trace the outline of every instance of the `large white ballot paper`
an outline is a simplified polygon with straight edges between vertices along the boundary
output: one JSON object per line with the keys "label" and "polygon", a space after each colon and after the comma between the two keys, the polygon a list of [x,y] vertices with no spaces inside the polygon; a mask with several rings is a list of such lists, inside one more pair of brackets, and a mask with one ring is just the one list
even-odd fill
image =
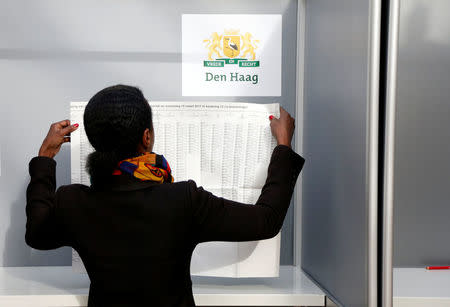
{"label": "large white ballot paper", "polygon": [[[163,154],[170,164],[175,181],[194,180],[198,185],[218,196],[243,203],[254,204],[258,198],[267,176],[267,170],[272,151],[276,144],[276,140],[271,134],[268,117],[272,115],[279,116],[279,104],[260,104],[229,102],[151,102],[155,135],[154,153]],[[279,272],[280,234],[273,238],[261,241],[239,242],[208,242],[199,244],[194,251],[191,263],[191,275],[231,277],[277,277]],[[71,182],[90,185],[90,179],[85,169],[86,157],[93,149],[87,139],[82,121],[86,102],[72,102],[70,115],[72,123],[79,123],[80,128],[71,134]],[[73,250],[72,265],[77,270],[85,270],[78,254]]]}

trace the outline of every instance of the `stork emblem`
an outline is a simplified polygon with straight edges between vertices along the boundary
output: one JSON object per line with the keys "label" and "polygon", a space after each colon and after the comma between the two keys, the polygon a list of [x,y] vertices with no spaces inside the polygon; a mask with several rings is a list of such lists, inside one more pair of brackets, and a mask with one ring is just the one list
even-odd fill
{"label": "stork emblem", "polygon": [[237,57],[240,53],[241,52],[240,47],[240,36],[236,35],[236,36],[227,35],[229,36],[224,36],[223,41],[223,49],[224,55],[228,57],[229,58],[233,58]]}

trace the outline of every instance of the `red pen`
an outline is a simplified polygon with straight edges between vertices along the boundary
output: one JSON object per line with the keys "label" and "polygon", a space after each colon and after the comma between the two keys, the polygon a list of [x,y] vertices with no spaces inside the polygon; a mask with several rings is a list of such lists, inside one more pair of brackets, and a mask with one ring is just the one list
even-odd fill
{"label": "red pen", "polygon": [[450,266],[427,266],[426,269],[429,270],[443,270],[450,269]]}

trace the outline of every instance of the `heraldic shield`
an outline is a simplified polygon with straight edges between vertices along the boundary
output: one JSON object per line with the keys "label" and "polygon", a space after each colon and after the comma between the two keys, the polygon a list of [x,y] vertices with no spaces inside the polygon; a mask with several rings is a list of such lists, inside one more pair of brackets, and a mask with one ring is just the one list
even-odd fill
{"label": "heraldic shield", "polygon": [[230,36],[232,35],[228,35],[223,37],[223,49],[224,55],[230,58],[234,58],[238,56],[240,53],[240,36],[236,35]]}

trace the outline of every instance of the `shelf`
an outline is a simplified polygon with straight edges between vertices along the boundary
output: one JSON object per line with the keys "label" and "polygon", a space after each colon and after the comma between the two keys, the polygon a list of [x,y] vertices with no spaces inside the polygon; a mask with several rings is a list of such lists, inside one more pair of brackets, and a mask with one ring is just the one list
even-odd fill
{"label": "shelf", "polygon": [[450,270],[433,270],[429,271],[424,268],[394,268],[393,275],[393,283],[394,307],[450,307]]}
{"label": "shelf", "polygon": [[[325,295],[298,267],[290,266],[280,266],[280,278],[252,278],[238,279],[230,278],[192,277],[194,297],[197,305],[204,306],[324,306]],[[86,306],[89,286],[89,280],[87,275],[74,272],[71,267],[0,267],[0,306]]]}

